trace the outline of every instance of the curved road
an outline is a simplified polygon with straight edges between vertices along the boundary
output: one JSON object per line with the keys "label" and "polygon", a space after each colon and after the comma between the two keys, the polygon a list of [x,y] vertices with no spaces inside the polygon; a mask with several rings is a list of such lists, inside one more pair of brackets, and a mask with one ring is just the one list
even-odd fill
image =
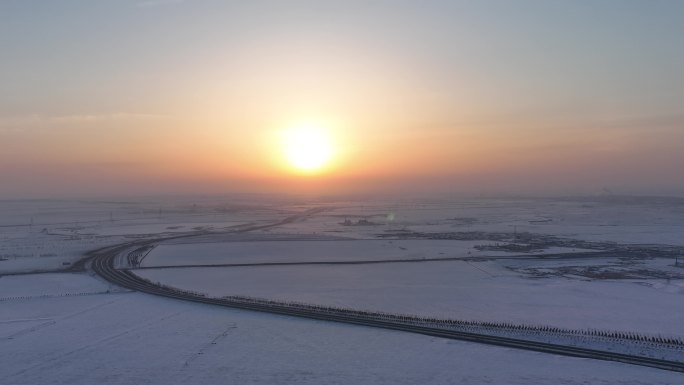
{"label": "curved road", "polygon": [[[115,268],[114,263],[118,255],[132,247],[153,243],[160,240],[149,240],[133,242],[101,249],[92,253],[87,259],[93,271],[106,280],[118,286],[150,294],[182,300],[241,309],[320,320],[337,322],[409,332],[438,337],[548,353],[577,357],[613,361],[680,372],[684,372],[684,362],[670,361],[591,349],[545,343],[511,338],[448,330],[427,326],[408,324],[366,315],[364,316],[341,312],[333,313],[292,307],[287,304],[248,302],[227,298],[211,298],[154,284],[137,276],[129,271]],[[255,226],[234,231],[243,232],[274,227],[294,221],[301,216],[293,216],[273,224]],[[185,237],[194,235],[182,235]]]}

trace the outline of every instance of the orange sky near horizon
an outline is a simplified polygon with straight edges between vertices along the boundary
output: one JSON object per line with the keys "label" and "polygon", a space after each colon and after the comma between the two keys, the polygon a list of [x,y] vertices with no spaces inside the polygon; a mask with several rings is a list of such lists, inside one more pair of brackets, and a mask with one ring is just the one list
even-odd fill
{"label": "orange sky near horizon", "polygon": [[[224,189],[240,191],[306,192],[362,191],[366,189],[399,188],[410,189],[414,183],[427,182],[426,189],[441,187],[458,191],[489,180],[517,179],[535,187],[541,187],[524,176],[549,177],[551,182],[557,183],[557,174],[574,183],[577,179],[572,170],[582,168],[598,170],[593,182],[597,191],[604,175],[615,175],[611,167],[616,158],[625,166],[631,159],[634,172],[656,162],[667,168],[671,165],[673,152],[661,154],[662,159],[655,158],[651,151],[664,148],[655,130],[616,136],[605,130],[598,134],[591,129],[546,133],[543,124],[526,132],[497,132],[497,123],[463,123],[458,126],[427,128],[409,127],[399,122],[382,126],[369,122],[320,119],[320,125],[330,130],[335,154],[320,173],[304,174],[294,171],[283,153],[279,133],[297,123],[283,122],[245,124],[242,132],[236,133],[230,122],[199,120],[189,118],[120,116],[105,119],[81,117],[59,118],[52,128],[44,129],[39,136],[5,133],[3,138],[13,140],[9,152],[4,152],[0,157],[22,160],[14,163],[19,173],[34,174],[37,168],[44,175],[61,175],[60,180],[76,184],[93,180],[95,185],[102,183],[117,192],[126,191],[113,186],[120,182],[128,189],[132,186],[147,186],[141,192],[171,189],[194,191],[188,184],[196,186],[198,190],[215,192]],[[684,135],[663,129],[660,134],[665,137],[679,137],[684,143]],[[54,180],[47,178],[45,183],[55,185]],[[7,161],[3,164],[12,168],[13,162]]]}
{"label": "orange sky near horizon", "polygon": [[[271,7],[215,2],[182,2],[143,7],[125,1],[108,4],[53,4],[50,12],[25,3],[0,4],[1,42],[5,59],[0,66],[0,197],[94,194],[205,193],[244,191],[271,192],[309,191],[322,193],[372,190],[523,193],[594,193],[605,188],[626,193],[684,193],[680,171],[684,161],[683,77],[684,53],[672,39],[678,34],[684,12],[598,5],[589,11],[579,4],[449,4],[428,1],[420,6],[408,4],[271,3]],[[303,124],[318,126],[331,136],[332,158],[318,170],[298,171],[283,150],[283,132]]]}

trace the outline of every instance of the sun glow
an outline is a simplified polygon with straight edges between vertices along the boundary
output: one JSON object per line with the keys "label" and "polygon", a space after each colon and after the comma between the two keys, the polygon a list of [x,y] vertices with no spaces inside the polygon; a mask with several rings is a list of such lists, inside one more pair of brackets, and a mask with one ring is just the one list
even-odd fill
{"label": "sun glow", "polygon": [[329,162],[333,155],[333,150],[331,141],[328,132],[324,129],[320,127],[312,125],[302,125],[290,129],[285,132],[283,138],[283,148],[285,157],[291,167],[300,172],[307,173],[315,173],[321,171]]}

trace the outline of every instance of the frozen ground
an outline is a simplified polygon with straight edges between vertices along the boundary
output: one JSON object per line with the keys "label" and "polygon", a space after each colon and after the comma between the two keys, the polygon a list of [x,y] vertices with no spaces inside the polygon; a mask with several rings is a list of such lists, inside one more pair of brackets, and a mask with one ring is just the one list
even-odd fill
{"label": "frozen ground", "polygon": [[[271,196],[253,197],[237,195],[220,198],[155,198],[100,201],[60,201],[56,200],[0,201],[0,274],[7,273],[65,269],[89,250],[138,238],[152,238],[167,234],[201,231],[221,232],[247,224],[267,223],[315,207],[327,210],[303,220],[260,232],[272,236],[330,236],[354,239],[375,239],[380,234],[394,234],[398,231],[426,232],[525,232],[556,235],[590,241],[684,245],[684,204],[678,200],[636,199],[631,200],[581,199],[521,199],[515,200],[487,199],[422,201],[367,199],[362,202],[337,200],[305,200],[293,197],[280,198]],[[344,220],[350,220],[350,226],[343,226]]]}
{"label": "frozen ground", "polygon": [[[295,239],[278,241],[274,240],[194,243],[192,239],[181,240],[182,244],[162,244],[154,248],[143,260],[141,266],[148,267],[199,264],[253,263],[270,262],[340,261],[364,261],[395,259],[422,259],[474,257],[495,255],[500,256],[509,255],[513,253],[484,251],[474,248],[482,241],[410,240],[385,240],[381,239],[365,240],[319,240],[315,238],[303,241]],[[555,253],[577,251],[585,251],[571,248],[554,248],[547,251]]]}
{"label": "frozen ground", "polygon": [[369,265],[299,266],[272,266],[258,267],[137,270],[136,274],[153,281],[188,290],[203,292],[213,296],[239,295],[363,309],[471,320],[509,322],[572,328],[635,331],[654,334],[658,333],[684,336],[682,325],[684,310],[682,306],[684,283],[680,281],[653,287],[632,282],[595,280],[589,281],[562,278],[530,279],[519,276],[492,262],[476,263],[450,261],[443,262],[373,264]]}
{"label": "frozen ground", "polygon": [[[350,326],[329,324],[183,303],[120,290],[82,273],[59,273],[92,249],[131,241],[204,231],[205,235],[160,243],[143,261],[143,269],[134,273],[172,285],[219,295],[243,295],[467,319],[518,322],[682,336],[684,269],[673,264],[684,243],[684,202],[680,199],[593,198],[571,199],[465,199],[424,201],[367,199],[356,201],[268,197],[231,196],[208,198],[135,199],[104,201],[0,201],[0,376],[2,384],[181,383],[298,383],[575,384],[679,384],[681,374],[618,364],[566,358]],[[371,265],[315,265],[228,268],[224,267],[157,269],[153,266],[200,264],[444,258],[467,258],[461,261],[395,263]],[[246,233],[226,233],[246,225],[274,223],[316,207],[323,211],[282,226]],[[544,239],[549,235],[581,241],[573,247]],[[542,241],[525,245],[526,233]],[[7,275],[37,271],[51,271],[47,274]],[[454,241],[431,236],[456,234]],[[580,259],[565,256],[584,251]],[[623,245],[615,252],[610,242]]]}
{"label": "frozen ground", "polygon": [[0,274],[58,270],[67,268],[86,252],[97,248],[121,243],[133,239],[203,230],[212,231],[221,231],[249,223],[267,222],[295,212],[298,208],[286,203],[276,206],[273,202],[261,200],[246,201],[244,197],[238,196],[230,199],[206,198],[149,199],[100,201],[66,201],[56,200],[0,201]]}
{"label": "frozen ground", "polygon": [[[189,383],[220,384],[502,384],[679,384],[682,374],[649,368],[500,348],[397,332],[248,312],[182,302],[135,293],[111,293],[88,296],[26,299],[0,302],[0,372],[3,384],[12,385],[36,384],[185,384]],[[34,277],[20,276],[3,285],[17,293],[34,283]],[[78,279],[83,291],[107,288],[104,284],[83,274]],[[52,276],[55,293],[65,289],[59,282],[73,281],[72,274]],[[31,289],[23,294],[30,295],[38,293]]]}
{"label": "frozen ground", "polygon": [[[611,241],[623,243],[643,243],[684,245],[684,198],[654,198],[588,197],[583,198],[527,199],[445,199],[428,201],[424,200],[396,200],[368,199],[361,203],[357,201],[329,203],[335,209],[304,222],[291,224],[278,230],[296,233],[310,233],[343,234],[350,237],[367,238],[384,231],[393,230],[405,230],[431,232],[456,231],[527,232],[556,235],[593,241]],[[365,226],[339,226],[347,218],[354,223],[360,219],[365,219],[374,224]]]}
{"label": "frozen ground", "polygon": [[119,291],[123,290],[101,282],[90,277],[84,274],[50,273],[39,274],[8,276],[0,278],[0,301],[9,300],[19,297],[27,297],[34,298],[46,296],[58,296],[81,295],[102,293],[108,291]]}

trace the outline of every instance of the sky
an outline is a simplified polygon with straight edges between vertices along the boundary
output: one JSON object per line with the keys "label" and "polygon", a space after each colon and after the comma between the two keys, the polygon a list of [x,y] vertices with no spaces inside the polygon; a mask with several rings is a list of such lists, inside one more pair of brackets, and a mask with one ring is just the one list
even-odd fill
{"label": "sky", "polygon": [[[0,198],[244,192],[304,192],[321,193],[376,192],[562,195],[602,193],[684,195],[684,2],[672,0],[405,1],[248,1],[176,0],[64,1],[0,0]],[[283,134],[302,125],[323,131],[332,149],[328,162],[314,173],[295,169],[283,148]]]}

